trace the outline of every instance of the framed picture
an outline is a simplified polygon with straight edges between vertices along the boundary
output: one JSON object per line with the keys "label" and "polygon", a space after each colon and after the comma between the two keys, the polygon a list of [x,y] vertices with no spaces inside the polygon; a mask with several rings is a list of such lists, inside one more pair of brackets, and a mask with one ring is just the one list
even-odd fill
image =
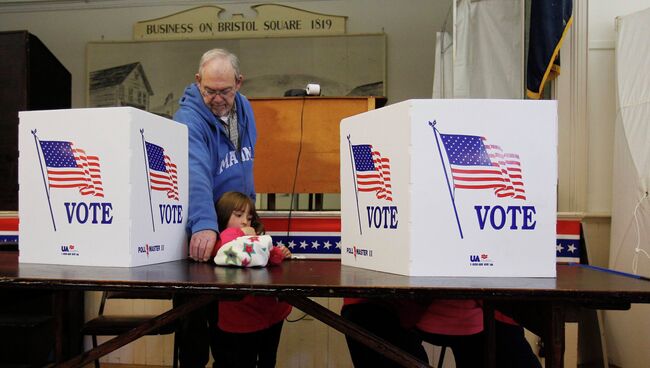
{"label": "framed picture", "polygon": [[87,45],[87,92],[86,99],[88,107],[132,106],[170,118],[178,107],[178,100],[186,86],[193,82],[201,55],[211,48],[225,48],[239,56],[244,82],[241,92],[248,97],[281,97],[288,89],[304,89],[309,82],[321,85],[321,94],[325,96],[385,96],[386,56],[386,39],[384,34],[310,37],[192,40],[139,42],[92,42]]}

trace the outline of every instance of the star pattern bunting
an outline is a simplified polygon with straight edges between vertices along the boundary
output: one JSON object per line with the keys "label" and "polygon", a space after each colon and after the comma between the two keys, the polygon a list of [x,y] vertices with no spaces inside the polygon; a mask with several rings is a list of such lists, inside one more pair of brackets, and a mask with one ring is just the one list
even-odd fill
{"label": "star pattern bunting", "polygon": [[16,217],[0,217],[0,243],[18,243],[18,218],[16,214]]}
{"label": "star pattern bunting", "polygon": [[[286,232],[274,231],[267,231],[267,234],[272,235],[275,245],[283,245],[290,249],[293,254],[316,258],[325,256],[329,258],[340,258],[341,242],[340,232],[333,232],[326,236],[316,236],[308,240],[300,240],[303,235],[294,235],[287,237]],[[558,263],[567,262],[580,262],[580,220],[575,220],[557,219],[557,239],[555,244]],[[10,222],[11,218],[5,219],[0,219],[0,242],[18,242],[18,224],[17,217],[14,222]],[[308,242],[318,241],[319,247],[299,250],[299,245],[303,241]],[[272,230],[276,230],[273,226],[269,226]],[[302,219],[293,219],[298,222]]]}
{"label": "star pattern bunting", "polygon": [[557,231],[556,250],[557,262],[561,263],[568,262],[580,263],[580,220],[575,220],[557,219]]}
{"label": "star pattern bunting", "polygon": [[[310,258],[340,258],[341,249],[340,218],[318,218],[308,217],[304,218],[298,217],[292,219],[292,227],[302,231],[292,231],[287,237],[286,223],[275,218],[266,218],[261,214],[262,221],[267,230],[267,234],[272,236],[274,244],[286,246],[294,255]],[[557,219],[557,235],[556,246],[558,263],[567,262],[580,262],[580,220]],[[314,231],[305,231],[309,228]]]}
{"label": "star pattern bunting", "polygon": [[[341,226],[339,214],[334,212],[322,217],[311,214],[304,217],[300,214],[292,216],[290,223],[287,217],[274,215],[267,216],[263,210],[260,214],[262,222],[266,230],[266,234],[272,236],[274,245],[279,245],[286,246],[294,255],[307,258],[340,258],[341,248]],[[291,226],[291,231],[287,232],[289,225]]]}
{"label": "star pattern bunting", "polygon": [[286,231],[285,233],[266,232],[271,235],[275,245],[282,245],[287,247],[294,255],[305,255],[314,256],[314,258],[324,257],[331,258],[340,258],[341,245],[340,234],[329,236],[312,236],[301,234],[293,234],[287,237]]}

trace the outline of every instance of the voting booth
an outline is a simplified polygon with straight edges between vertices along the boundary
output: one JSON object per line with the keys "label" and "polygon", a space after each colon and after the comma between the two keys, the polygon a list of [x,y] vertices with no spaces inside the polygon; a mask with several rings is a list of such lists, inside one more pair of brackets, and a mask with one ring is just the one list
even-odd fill
{"label": "voting booth", "polygon": [[555,101],[499,100],[410,100],[343,119],[340,126],[341,230],[341,261],[346,265],[412,276],[555,277],[556,265],[557,106]]}
{"label": "voting booth", "polygon": [[188,250],[185,230],[188,199],[188,176],[187,127],[163,117],[130,107],[81,109],[19,112],[19,262],[35,263],[129,267],[170,261],[185,258]]}

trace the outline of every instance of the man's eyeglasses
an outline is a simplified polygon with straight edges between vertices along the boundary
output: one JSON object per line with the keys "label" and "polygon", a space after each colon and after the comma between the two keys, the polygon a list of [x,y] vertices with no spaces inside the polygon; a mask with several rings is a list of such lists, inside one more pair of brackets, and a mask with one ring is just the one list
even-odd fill
{"label": "man's eyeglasses", "polygon": [[232,87],[227,88],[220,90],[214,90],[207,87],[203,87],[202,92],[202,93],[205,97],[214,98],[218,96],[225,97],[231,96],[235,91],[236,90]]}

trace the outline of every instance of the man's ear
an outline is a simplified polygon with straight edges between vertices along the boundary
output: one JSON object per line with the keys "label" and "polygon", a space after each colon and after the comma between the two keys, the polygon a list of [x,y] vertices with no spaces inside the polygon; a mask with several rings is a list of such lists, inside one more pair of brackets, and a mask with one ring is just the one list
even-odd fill
{"label": "man's ear", "polygon": [[236,82],[236,87],[238,90],[241,86],[244,79],[244,76],[241,74],[240,74],[237,79]]}
{"label": "man's ear", "polygon": [[198,74],[195,74],[195,79],[197,83],[200,83],[201,79],[201,78],[200,74],[196,73]]}

